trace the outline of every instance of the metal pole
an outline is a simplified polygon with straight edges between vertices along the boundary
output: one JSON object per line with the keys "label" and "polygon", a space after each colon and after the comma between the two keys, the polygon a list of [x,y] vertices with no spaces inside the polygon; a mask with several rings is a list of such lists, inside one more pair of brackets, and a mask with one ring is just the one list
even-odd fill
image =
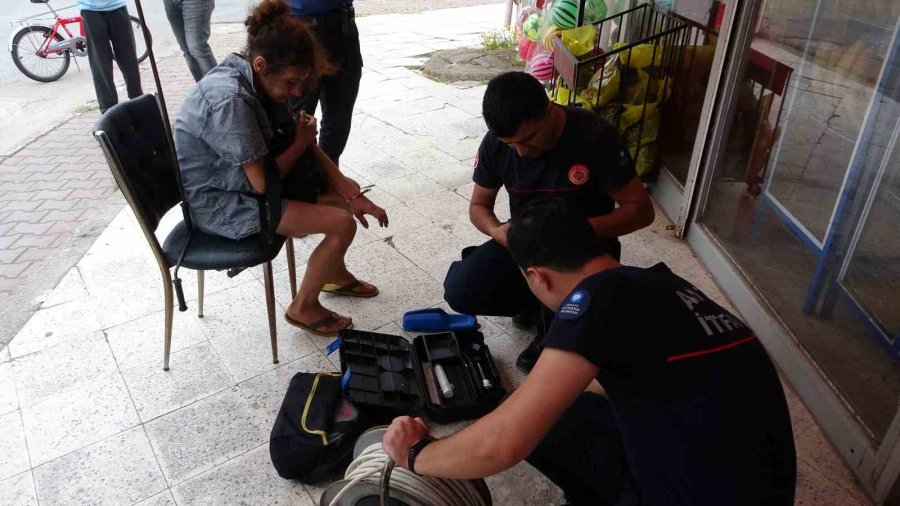
{"label": "metal pole", "polygon": [[162,106],[162,113],[168,135],[171,137],[171,132],[168,115],[163,92],[151,40],[149,31],[144,14],[141,0],[135,0],[135,5],[138,13],[138,17],[141,23],[143,36],[147,45],[148,53],[152,71],[154,78],[158,96]]}
{"label": "metal pole", "polygon": [[505,26],[510,27],[512,26],[512,12],[513,8],[514,0],[506,0],[506,4],[504,22]]}
{"label": "metal pole", "polygon": [[[184,221],[188,230],[188,237],[183,247],[178,260],[175,265],[174,277],[173,281],[179,305],[179,310],[183,312],[187,310],[181,285],[181,281],[178,277],[178,272],[186,252],[192,241],[192,222],[176,153],[173,134],[156,61],[152,45],[152,40],[144,14],[141,0],[135,0],[135,4],[142,29],[142,33],[147,46],[149,58],[157,92],[157,99],[169,148],[172,163],[174,168],[175,175],[182,197],[181,208]],[[277,356],[275,339],[273,335],[273,354],[274,362],[277,363]],[[168,366],[168,360],[166,360],[166,366]],[[272,319],[270,314],[270,325]]]}

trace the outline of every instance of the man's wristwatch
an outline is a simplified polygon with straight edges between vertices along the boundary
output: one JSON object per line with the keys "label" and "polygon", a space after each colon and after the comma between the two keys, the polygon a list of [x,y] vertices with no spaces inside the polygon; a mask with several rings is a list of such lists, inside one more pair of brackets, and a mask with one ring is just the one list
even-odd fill
{"label": "man's wristwatch", "polygon": [[410,472],[417,474],[414,468],[414,463],[416,458],[421,451],[423,449],[429,444],[433,442],[435,439],[429,436],[424,437],[412,445],[409,449],[407,461],[407,468]]}

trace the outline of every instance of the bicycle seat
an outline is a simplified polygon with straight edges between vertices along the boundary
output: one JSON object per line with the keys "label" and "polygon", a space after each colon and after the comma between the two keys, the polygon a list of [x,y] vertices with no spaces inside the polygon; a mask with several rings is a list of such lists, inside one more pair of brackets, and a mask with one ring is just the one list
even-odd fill
{"label": "bicycle seat", "polygon": [[30,0],[31,3],[36,3],[34,4],[41,3],[47,3],[50,1],[48,0]]}

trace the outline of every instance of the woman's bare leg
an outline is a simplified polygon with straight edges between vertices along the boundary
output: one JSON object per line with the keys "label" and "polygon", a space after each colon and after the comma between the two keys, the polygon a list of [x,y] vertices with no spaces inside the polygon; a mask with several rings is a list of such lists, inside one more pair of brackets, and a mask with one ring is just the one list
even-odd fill
{"label": "woman's bare leg", "polygon": [[[307,324],[314,323],[330,316],[331,312],[322,306],[318,299],[319,293],[325,283],[332,282],[338,277],[347,272],[343,258],[355,235],[356,224],[351,212],[335,207],[288,200],[277,230],[278,235],[293,237],[300,235],[319,233],[325,234],[325,239],[314,249],[307,262],[307,267],[296,296],[286,311],[294,319]],[[349,322],[342,318],[339,322],[320,328],[322,332],[329,333],[345,328]]]}
{"label": "woman's bare leg", "polygon": [[[333,207],[344,210],[350,213],[350,209],[344,198],[332,189],[325,193],[318,196],[317,204]],[[335,277],[326,281],[329,283],[336,283],[342,285],[346,285],[358,279],[346,268],[345,258],[342,256],[336,266],[335,271]],[[351,180],[359,192],[359,185],[356,181],[351,179]]]}

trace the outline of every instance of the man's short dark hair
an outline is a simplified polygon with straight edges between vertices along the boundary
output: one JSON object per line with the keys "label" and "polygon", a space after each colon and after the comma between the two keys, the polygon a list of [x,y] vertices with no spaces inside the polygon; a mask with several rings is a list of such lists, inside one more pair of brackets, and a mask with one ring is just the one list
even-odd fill
{"label": "man's short dark hair", "polygon": [[593,229],[584,213],[571,203],[558,197],[543,197],[527,204],[513,219],[507,233],[508,247],[515,262],[523,269],[535,266],[547,267],[562,272],[571,272],[579,269],[593,258],[610,252],[610,247],[597,238]]}
{"label": "man's short dark hair", "polygon": [[498,137],[512,137],[524,123],[542,118],[546,113],[549,99],[543,86],[536,78],[524,72],[508,72],[491,79],[484,94],[483,103],[483,116],[489,129]]}

